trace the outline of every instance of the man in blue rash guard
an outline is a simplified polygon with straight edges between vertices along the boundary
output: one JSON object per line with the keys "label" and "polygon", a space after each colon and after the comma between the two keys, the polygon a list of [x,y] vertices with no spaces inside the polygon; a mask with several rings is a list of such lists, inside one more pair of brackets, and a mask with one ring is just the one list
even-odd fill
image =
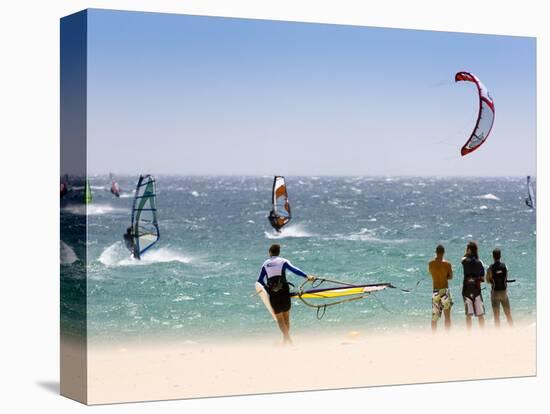
{"label": "man in blue rash guard", "polygon": [[263,285],[269,295],[270,303],[275,315],[279,327],[283,335],[283,343],[292,343],[289,333],[290,327],[289,317],[291,305],[289,284],[286,279],[286,269],[311,281],[315,279],[313,275],[308,275],[298,268],[295,267],[286,259],[279,257],[280,251],[280,244],[273,244],[269,250],[270,257],[263,263],[259,277],[258,282]]}

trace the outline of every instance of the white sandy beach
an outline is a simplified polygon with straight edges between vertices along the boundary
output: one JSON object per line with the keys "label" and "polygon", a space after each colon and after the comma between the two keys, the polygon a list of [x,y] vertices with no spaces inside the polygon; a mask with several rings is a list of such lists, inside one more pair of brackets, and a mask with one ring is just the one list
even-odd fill
{"label": "white sandy beach", "polygon": [[514,328],[503,327],[499,330],[489,325],[483,331],[476,327],[469,332],[459,326],[446,333],[442,328],[434,335],[429,329],[392,333],[349,332],[323,336],[307,336],[295,332],[293,346],[282,346],[277,335],[262,339],[242,339],[233,343],[186,343],[103,345],[88,346],[88,403],[92,404],[278,392],[464,380],[474,379],[531,376],[536,375],[536,325],[532,324],[517,324]]}

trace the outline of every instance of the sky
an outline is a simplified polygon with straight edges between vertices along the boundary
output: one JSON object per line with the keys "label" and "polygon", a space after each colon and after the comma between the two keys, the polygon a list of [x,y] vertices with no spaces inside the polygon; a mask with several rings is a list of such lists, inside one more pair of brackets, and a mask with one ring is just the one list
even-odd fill
{"label": "sky", "polygon": [[[534,38],[456,33],[150,13],[90,10],[88,14],[87,99],[88,169],[90,173],[208,175],[335,175],[398,176],[412,175],[453,176],[511,176],[536,175],[536,42]],[[487,87],[495,103],[495,123],[486,144],[463,158],[459,151],[473,129],[478,113],[478,96],[474,84],[453,82],[457,71],[468,71],[477,75]]]}

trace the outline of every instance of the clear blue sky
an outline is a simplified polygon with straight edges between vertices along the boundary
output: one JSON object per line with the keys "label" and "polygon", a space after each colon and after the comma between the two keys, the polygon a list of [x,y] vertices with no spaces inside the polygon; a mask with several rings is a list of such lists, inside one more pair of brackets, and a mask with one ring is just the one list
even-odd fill
{"label": "clear blue sky", "polygon": [[[534,175],[536,158],[536,42],[534,38],[466,34],[162,14],[90,10],[88,24],[88,165],[90,173],[216,174],[293,175]],[[461,158],[460,150],[474,126],[479,104],[474,85],[454,82],[454,74],[462,69],[474,73],[485,83],[495,101],[496,119],[489,141],[473,153]]]}

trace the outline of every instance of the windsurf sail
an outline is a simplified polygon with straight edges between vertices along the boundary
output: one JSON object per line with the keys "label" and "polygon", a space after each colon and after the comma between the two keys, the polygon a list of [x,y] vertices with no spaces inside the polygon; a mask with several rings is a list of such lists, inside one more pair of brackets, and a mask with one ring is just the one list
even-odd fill
{"label": "windsurf sail", "polygon": [[111,172],[110,177],[111,183],[110,192],[117,197],[120,197],[121,190],[119,185],[114,178],[112,173]]}
{"label": "windsurf sail", "polygon": [[85,184],[84,193],[84,203],[86,204],[90,204],[92,201],[92,193],[90,184],[88,179],[87,179]]}
{"label": "windsurf sail", "polygon": [[472,132],[469,138],[463,146],[461,150],[461,155],[464,156],[478,149],[487,139],[491,131],[494,122],[495,112],[494,102],[484,84],[474,75],[468,72],[459,72],[455,74],[455,82],[471,82],[476,85],[479,97],[479,109],[476,123]]}
{"label": "windsurf sail", "polygon": [[283,176],[275,176],[273,181],[272,194],[272,209],[268,218],[273,228],[278,231],[291,220],[291,211],[285,179]]}
{"label": "windsurf sail", "polygon": [[131,220],[131,231],[132,243],[128,246],[135,258],[141,259],[142,255],[158,242],[160,235],[157,217],[156,196],[156,183],[154,178],[150,175],[140,175],[136,188],[132,209]]}
{"label": "windsurf sail", "polygon": [[525,200],[525,204],[529,207],[533,209],[537,208],[536,207],[535,188],[535,186],[530,176],[527,176],[527,196]]}
{"label": "windsurf sail", "polygon": [[[324,316],[327,307],[336,305],[365,298],[373,293],[389,288],[395,288],[391,283],[364,284],[358,285],[350,284],[342,282],[325,279],[317,279],[313,282],[305,281],[296,292],[291,292],[290,296],[298,298],[307,306],[317,309],[317,316],[320,320]],[[324,282],[329,282],[338,286],[334,286],[321,288],[319,286]],[[312,289],[306,290],[303,289],[307,283],[312,283]],[[326,299],[335,299],[337,300],[327,302]]]}
{"label": "windsurf sail", "polygon": [[301,292],[295,292],[290,295],[305,299],[321,299],[343,297],[347,296],[367,294],[385,289],[391,286],[389,283],[380,283],[382,284],[357,285],[328,288],[320,289],[312,289]]}

